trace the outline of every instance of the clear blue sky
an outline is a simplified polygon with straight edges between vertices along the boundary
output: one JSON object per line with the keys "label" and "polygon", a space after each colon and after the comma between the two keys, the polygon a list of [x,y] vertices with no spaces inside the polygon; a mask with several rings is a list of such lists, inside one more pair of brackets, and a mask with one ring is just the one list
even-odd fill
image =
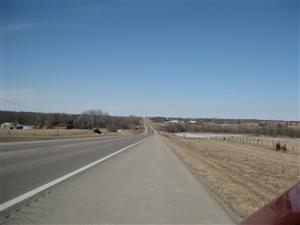
{"label": "clear blue sky", "polygon": [[249,118],[299,120],[299,1],[190,1],[186,4],[182,1],[146,1],[139,3],[132,1],[119,3],[99,2],[75,2],[27,1],[1,1],[3,29],[0,34],[3,39],[2,50],[3,57],[2,66],[2,109],[19,110],[80,113],[84,109],[102,109],[114,115],[128,115],[204,117]]}

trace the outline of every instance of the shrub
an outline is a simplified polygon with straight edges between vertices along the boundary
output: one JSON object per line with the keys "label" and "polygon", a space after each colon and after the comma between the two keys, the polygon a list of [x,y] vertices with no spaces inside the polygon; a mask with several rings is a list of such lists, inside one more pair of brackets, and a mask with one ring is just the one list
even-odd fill
{"label": "shrub", "polygon": [[277,151],[281,150],[281,145],[278,141],[278,143],[276,143],[275,150]]}
{"label": "shrub", "polygon": [[93,128],[93,132],[97,134],[102,134],[102,132],[99,128],[95,128],[94,130]]}

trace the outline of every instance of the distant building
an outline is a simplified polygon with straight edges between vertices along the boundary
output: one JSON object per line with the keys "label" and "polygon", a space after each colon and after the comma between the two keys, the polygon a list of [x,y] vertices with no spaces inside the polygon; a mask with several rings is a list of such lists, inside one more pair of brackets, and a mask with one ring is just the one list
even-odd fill
{"label": "distant building", "polygon": [[194,124],[198,123],[197,122],[193,120],[190,120],[189,123]]}
{"label": "distant building", "polygon": [[4,122],[6,123],[2,123],[1,126],[1,128],[6,129],[14,129],[14,127],[12,123]]}
{"label": "distant building", "polygon": [[178,123],[180,121],[176,120],[172,120],[168,122],[172,123]]}
{"label": "distant building", "polygon": [[19,122],[15,123],[6,122],[1,124],[1,128],[6,129],[23,129],[24,126],[23,125],[18,123]]}

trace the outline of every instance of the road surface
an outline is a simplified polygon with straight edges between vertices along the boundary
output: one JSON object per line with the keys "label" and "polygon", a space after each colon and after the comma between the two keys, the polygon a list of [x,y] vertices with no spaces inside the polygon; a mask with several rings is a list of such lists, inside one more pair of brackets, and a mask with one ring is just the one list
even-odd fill
{"label": "road surface", "polygon": [[[134,143],[137,144],[79,174],[52,187],[36,197],[19,206],[17,210],[9,213],[9,217],[1,219],[4,224],[63,224],[67,223],[80,224],[194,224],[234,224],[233,220],[196,178],[190,172],[177,157],[164,143],[157,134],[151,135],[151,128],[147,134],[126,137],[119,137],[85,140],[72,142],[68,141],[61,143],[44,142],[44,144],[36,149],[31,146],[37,143],[30,143],[28,148],[4,150],[2,158],[4,171],[1,175],[1,181],[3,185],[1,196],[2,203],[23,193],[72,171]],[[143,142],[138,142],[146,137]]]}
{"label": "road surface", "polygon": [[145,134],[143,135],[118,136],[91,138],[87,138],[68,140],[26,142],[16,143],[7,143],[1,144],[1,171],[0,176],[2,188],[0,195],[1,203],[5,202],[21,194],[31,190],[43,184],[51,181],[96,160],[112,153],[122,148],[138,141],[150,134]]}

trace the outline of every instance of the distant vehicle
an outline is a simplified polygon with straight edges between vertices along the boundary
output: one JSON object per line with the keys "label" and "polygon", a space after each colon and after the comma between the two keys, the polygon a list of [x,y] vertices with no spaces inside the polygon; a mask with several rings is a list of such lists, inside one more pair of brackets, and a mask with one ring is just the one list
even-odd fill
{"label": "distant vehicle", "polygon": [[300,181],[297,184],[287,191],[264,206],[252,215],[240,223],[239,225],[300,225]]}
{"label": "distant vehicle", "polygon": [[15,128],[18,129],[23,129],[24,126],[22,124],[16,123]]}

